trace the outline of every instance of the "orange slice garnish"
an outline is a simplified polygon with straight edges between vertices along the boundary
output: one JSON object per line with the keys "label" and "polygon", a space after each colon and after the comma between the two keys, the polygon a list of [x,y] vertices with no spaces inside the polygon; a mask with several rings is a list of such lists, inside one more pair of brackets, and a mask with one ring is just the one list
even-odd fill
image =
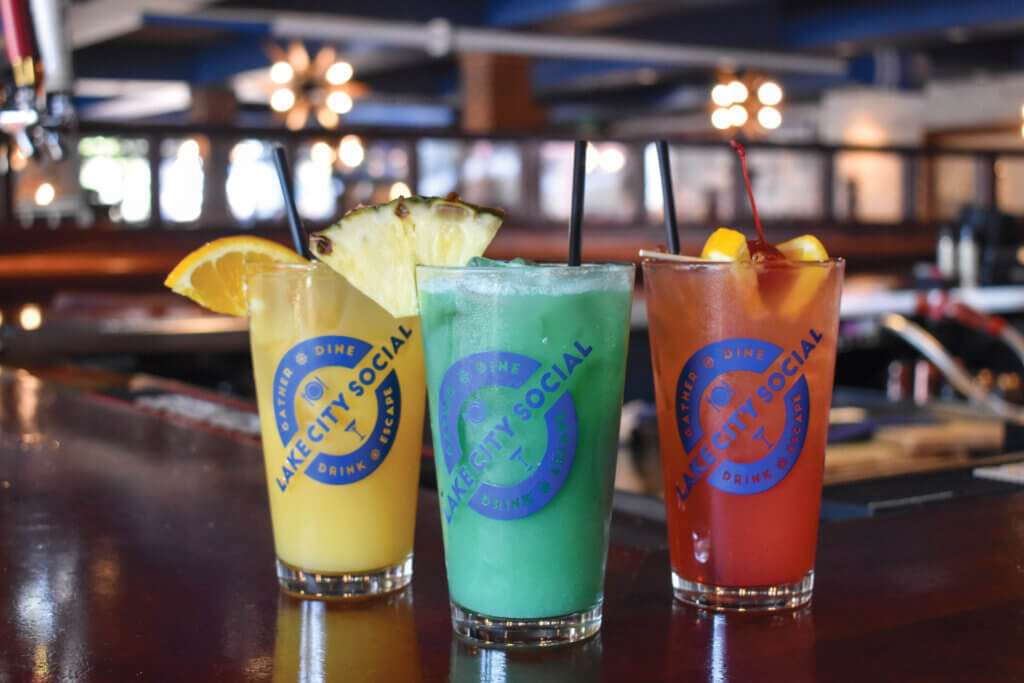
{"label": "orange slice garnish", "polygon": [[219,239],[208,243],[192,252],[182,259],[166,278],[164,284],[172,290],[215,312],[242,317],[247,316],[247,305],[245,285],[245,268],[247,263],[268,262],[304,264],[308,262],[294,251],[270,240],[251,236],[237,236]]}
{"label": "orange slice garnish", "polygon": [[724,262],[731,261],[750,261],[750,254],[746,237],[743,233],[724,227],[720,227],[712,233],[704,245],[701,255],[701,259]]}

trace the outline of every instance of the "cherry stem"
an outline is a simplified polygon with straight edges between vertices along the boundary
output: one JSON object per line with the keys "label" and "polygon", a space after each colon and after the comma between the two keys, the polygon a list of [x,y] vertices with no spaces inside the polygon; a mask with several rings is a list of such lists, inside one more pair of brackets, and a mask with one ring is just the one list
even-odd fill
{"label": "cherry stem", "polygon": [[747,190],[751,205],[754,219],[759,238],[762,243],[766,242],[753,195],[751,183],[748,171],[745,149],[740,143],[735,140],[730,140],[730,144],[737,152],[741,160],[742,168]]}

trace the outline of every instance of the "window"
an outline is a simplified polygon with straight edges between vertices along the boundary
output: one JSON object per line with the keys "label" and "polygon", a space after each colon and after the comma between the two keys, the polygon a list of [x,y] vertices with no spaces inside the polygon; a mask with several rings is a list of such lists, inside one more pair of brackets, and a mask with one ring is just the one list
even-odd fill
{"label": "window", "polygon": [[1004,157],[997,160],[995,166],[997,205],[1000,210],[1019,216],[1024,215],[1024,157]]}
{"label": "window", "polygon": [[898,155],[890,153],[863,151],[840,152],[835,155],[834,184],[834,208],[837,219],[867,222],[900,222],[903,216],[903,169],[902,160]]}
{"label": "window", "polygon": [[234,218],[244,226],[250,226],[257,222],[277,219],[283,217],[284,205],[279,182],[271,155],[271,146],[268,142],[252,139],[246,139],[237,143],[230,152],[225,191],[229,210]]}
{"label": "window", "polygon": [[298,151],[294,182],[297,208],[302,217],[316,221],[330,221],[338,212],[337,201],[343,187],[342,180],[334,178],[334,165],[337,159],[337,149],[326,141],[321,140],[301,146]]}
{"label": "window", "polygon": [[[730,149],[670,146],[670,159],[677,218],[680,222],[703,222],[716,224],[733,220],[733,178],[735,153]],[[660,168],[655,144],[648,144],[645,149],[644,160],[645,188],[645,207],[651,220],[660,223],[664,219]]]}
{"label": "window", "polygon": [[108,207],[108,216],[113,223],[140,224],[148,222],[150,218],[151,195],[150,172],[148,157],[149,145],[145,139],[92,136],[82,138],[77,145],[80,158],[79,181],[82,188],[88,191],[87,200],[93,206]]}
{"label": "window", "polygon": [[205,137],[196,136],[187,138],[170,138],[162,140],[161,149],[161,158],[159,170],[160,190],[159,202],[161,217],[167,222],[180,224],[197,223],[202,212],[204,189],[204,159],[209,149],[209,142]]}
{"label": "window", "polygon": [[418,193],[424,196],[443,196],[452,191],[456,191],[459,185],[460,161],[463,154],[463,143],[456,140],[423,138],[417,144],[417,153],[419,165],[419,180]]}
{"label": "window", "polygon": [[822,214],[822,164],[820,156],[812,153],[776,150],[754,149],[748,155],[748,169],[758,210],[761,216],[769,218],[819,218]]}
{"label": "window", "polygon": [[937,219],[948,220],[959,217],[963,205],[975,201],[976,175],[975,159],[967,156],[946,155],[934,157],[933,208]]}
{"label": "window", "polygon": [[466,146],[463,153],[459,186],[461,194],[472,203],[489,206],[501,206],[507,209],[519,207],[521,194],[521,162],[518,144],[480,140]]}
{"label": "window", "polygon": [[[585,215],[618,220],[629,220],[635,216],[638,201],[629,184],[630,163],[634,163],[626,146],[618,143],[599,143],[588,145],[586,179],[584,201]],[[569,142],[544,142],[540,148],[540,201],[542,214],[549,219],[567,219],[570,213],[572,184],[573,144]]]}

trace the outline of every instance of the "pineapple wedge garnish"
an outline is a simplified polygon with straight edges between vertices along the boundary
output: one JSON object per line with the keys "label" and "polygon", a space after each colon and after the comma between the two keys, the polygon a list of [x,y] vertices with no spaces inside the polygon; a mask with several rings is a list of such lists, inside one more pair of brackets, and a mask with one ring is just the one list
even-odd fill
{"label": "pineapple wedge garnish", "polygon": [[444,198],[428,197],[399,198],[388,203],[357,208],[349,212],[335,225],[310,237],[311,252],[396,318],[418,314],[415,278],[415,265],[448,266],[464,266],[470,258],[481,255],[493,239],[503,220],[501,209],[484,208],[463,202],[453,193]]}

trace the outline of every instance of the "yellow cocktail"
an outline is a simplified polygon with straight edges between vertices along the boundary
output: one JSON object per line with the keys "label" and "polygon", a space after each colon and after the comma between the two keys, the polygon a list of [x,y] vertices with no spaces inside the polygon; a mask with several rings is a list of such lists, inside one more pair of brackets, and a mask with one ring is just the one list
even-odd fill
{"label": "yellow cocktail", "polygon": [[247,282],[252,353],[279,578],[282,588],[291,593],[321,597],[356,597],[397,590],[411,581],[413,541],[425,395],[423,357],[418,318],[394,318],[327,266],[259,263],[248,267]]}
{"label": "yellow cocktail", "polygon": [[502,211],[469,205],[453,194],[445,198],[412,197],[350,211],[337,224],[310,237],[316,263],[275,242],[246,234],[216,239],[186,255],[167,276],[165,286],[215,312],[250,318],[251,343],[279,580],[283,590],[301,597],[334,598],[364,597],[400,589],[411,581],[413,542],[425,399],[424,365],[414,278],[415,265],[460,266],[484,251],[501,223]]}

